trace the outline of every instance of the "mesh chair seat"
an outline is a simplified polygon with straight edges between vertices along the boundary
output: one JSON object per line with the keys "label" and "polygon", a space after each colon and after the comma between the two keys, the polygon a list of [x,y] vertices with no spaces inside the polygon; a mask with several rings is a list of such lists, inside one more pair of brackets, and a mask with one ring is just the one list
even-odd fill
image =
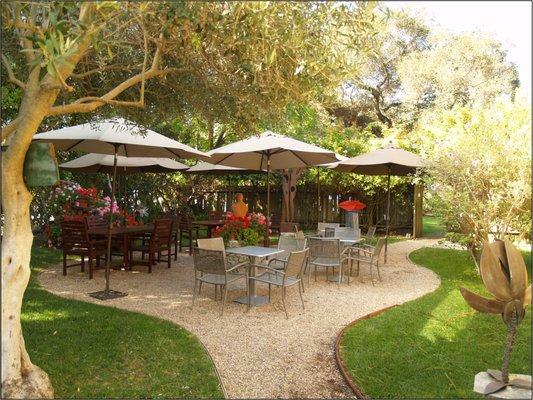
{"label": "mesh chair seat", "polygon": [[211,274],[205,274],[197,279],[205,283],[217,285],[224,285],[226,284],[242,278],[245,275],[236,273],[228,273],[227,275]]}
{"label": "mesh chair seat", "polygon": [[310,258],[310,263],[314,265],[325,266],[330,266],[335,267],[340,265],[340,258],[338,257],[318,257],[314,258]]}
{"label": "mesh chair seat", "polygon": [[254,280],[278,286],[291,286],[298,283],[301,280],[290,276],[285,277],[285,282],[283,275],[277,274],[274,272],[265,272],[255,277],[254,276]]}

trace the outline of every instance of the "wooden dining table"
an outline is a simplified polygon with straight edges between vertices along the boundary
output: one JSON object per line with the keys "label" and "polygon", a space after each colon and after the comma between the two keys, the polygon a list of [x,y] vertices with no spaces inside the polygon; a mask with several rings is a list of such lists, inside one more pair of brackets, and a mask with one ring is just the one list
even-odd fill
{"label": "wooden dining table", "polygon": [[212,237],[212,229],[215,228],[225,225],[226,221],[222,219],[217,219],[219,220],[201,220],[193,221],[193,225],[199,227],[206,227],[207,229],[207,237],[210,238]]}
{"label": "wooden dining table", "polygon": [[[123,245],[123,267],[126,269],[130,269],[129,251],[130,241],[132,235],[138,235],[144,233],[150,233],[153,229],[153,224],[147,224],[145,225],[123,226],[117,227],[113,227],[111,231],[111,236],[121,238]],[[93,236],[103,237],[107,240],[108,234],[108,227],[94,227],[88,229],[88,235]]]}

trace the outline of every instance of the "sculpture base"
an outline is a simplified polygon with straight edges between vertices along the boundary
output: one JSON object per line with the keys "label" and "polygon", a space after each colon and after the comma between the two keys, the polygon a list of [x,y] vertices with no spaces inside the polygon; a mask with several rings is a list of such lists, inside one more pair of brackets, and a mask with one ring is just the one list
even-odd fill
{"label": "sculpture base", "polygon": [[100,291],[89,293],[89,296],[103,301],[108,300],[119,298],[127,296],[127,293],[125,293],[113,290],[102,290],[104,291]]}
{"label": "sculpture base", "polygon": [[[500,399],[532,399],[532,391],[531,387],[532,379],[531,375],[517,374],[509,374],[510,381],[517,379],[529,383],[529,388],[514,386],[507,386],[493,393],[487,394],[488,397]],[[476,374],[474,382],[474,392],[482,394],[486,394],[486,389],[489,384],[498,382],[495,378],[485,371]]]}

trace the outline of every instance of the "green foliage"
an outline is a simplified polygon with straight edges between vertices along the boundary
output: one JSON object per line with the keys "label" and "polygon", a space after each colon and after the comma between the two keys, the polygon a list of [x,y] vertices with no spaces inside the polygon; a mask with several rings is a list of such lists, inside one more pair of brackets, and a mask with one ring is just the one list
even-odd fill
{"label": "green foliage", "polygon": [[[376,317],[360,321],[348,329],[341,342],[341,355],[352,378],[366,394],[374,398],[464,398],[481,397],[472,391],[474,375],[489,368],[497,369],[501,362],[507,329],[498,316],[478,313],[467,306],[458,289],[460,285],[481,293],[484,288],[467,251],[430,248],[424,248],[411,253],[410,257],[415,263],[431,269],[439,275],[442,283],[437,290],[419,299],[403,304]],[[529,309],[523,323],[519,328],[511,363],[511,372],[531,374],[531,313]],[[529,266],[531,262],[531,252],[524,255]]]}
{"label": "green foliage", "polygon": [[416,132],[410,136],[427,156],[428,164],[427,168],[429,189],[439,198],[439,202],[435,202],[436,212],[442,215],[449,228],[469,236],[474,248],[479,249],[482,242],[488,239],[489,234],[499,237],[515,232],[522,238],[529,238],[529,219],[531,208],[531,172],[530,168],[531,154],[531,135],[530,105],[524,101],[517,101],[513,103],[500,102],[481,108],[457,107],[449,111],[427,113],[420,122]]}
{"label": "green foliage", "polygon": [[65,398],[96,397],[107,398],[154,398],[159,397],[208,398],[219,398],[223,396],[213,364],[201,345],[193,335],[182,328],[169,322],[145,315],[58,297],[40,288],[35,275],[49,265],[60,262],[60,252],[35,247],[32,251],[32,276],[25,294],[22,312],[22,322],[25,340],[31,359],[48,373],[52,381],[56,397]]}

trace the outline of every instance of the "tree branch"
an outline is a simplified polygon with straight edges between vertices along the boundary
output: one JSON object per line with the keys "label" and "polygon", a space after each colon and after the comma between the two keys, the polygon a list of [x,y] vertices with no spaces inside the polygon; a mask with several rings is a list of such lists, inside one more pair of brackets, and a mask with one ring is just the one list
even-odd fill
{"label": "tree branch", "polygon": [[[78,99],[73,103],[61,106],[51,107],[47,115],[50,116],[54,116],[75,113],[84,113],[91,112],[103,105],[106,104],[129,106],[143,107],[145,103],[135,102],[114,101],[114,98],[127,89],[141,82],[143,78],[143,73],[134,76],[128,79],[101,97],[89,97]],[[154,77],[163,76],[169,73],[173,73],[184,72],[186,69],[169,68],[162,70],[157,70],[147,71],[144,75],[144,79],[150,79]]]}
{"label": "tree branch", "polygon": [[9,62],[7,59],[4,54],[1,55],[2,61],[2,63],[5,67],[8,76],[9,82],[13,83],[14,84],[23,89],[26,89],[26,85],[23,82],[16,78],[10,65],[9,66]]}
{"label": "tree branch", "polygon": [[16,130],[18,125],[20,122],[20,117],[15,119],[5,126],[6,127],[1,128],[1,136],[0,143],[4,141],[6,139]]}
{"label": "tree branch", "polygon": [[[133,68],[129,66],[113,65],[107,65],[109,66],[104,66],[96,68],[86,71],[78,73],[72,73],[69,78],[78,79],[82,79],[93,74],[106,71],[119,71],[124,70],[129,71]],[[139,64],[134,66],[135,67],[141,66],[143,64]]]}

